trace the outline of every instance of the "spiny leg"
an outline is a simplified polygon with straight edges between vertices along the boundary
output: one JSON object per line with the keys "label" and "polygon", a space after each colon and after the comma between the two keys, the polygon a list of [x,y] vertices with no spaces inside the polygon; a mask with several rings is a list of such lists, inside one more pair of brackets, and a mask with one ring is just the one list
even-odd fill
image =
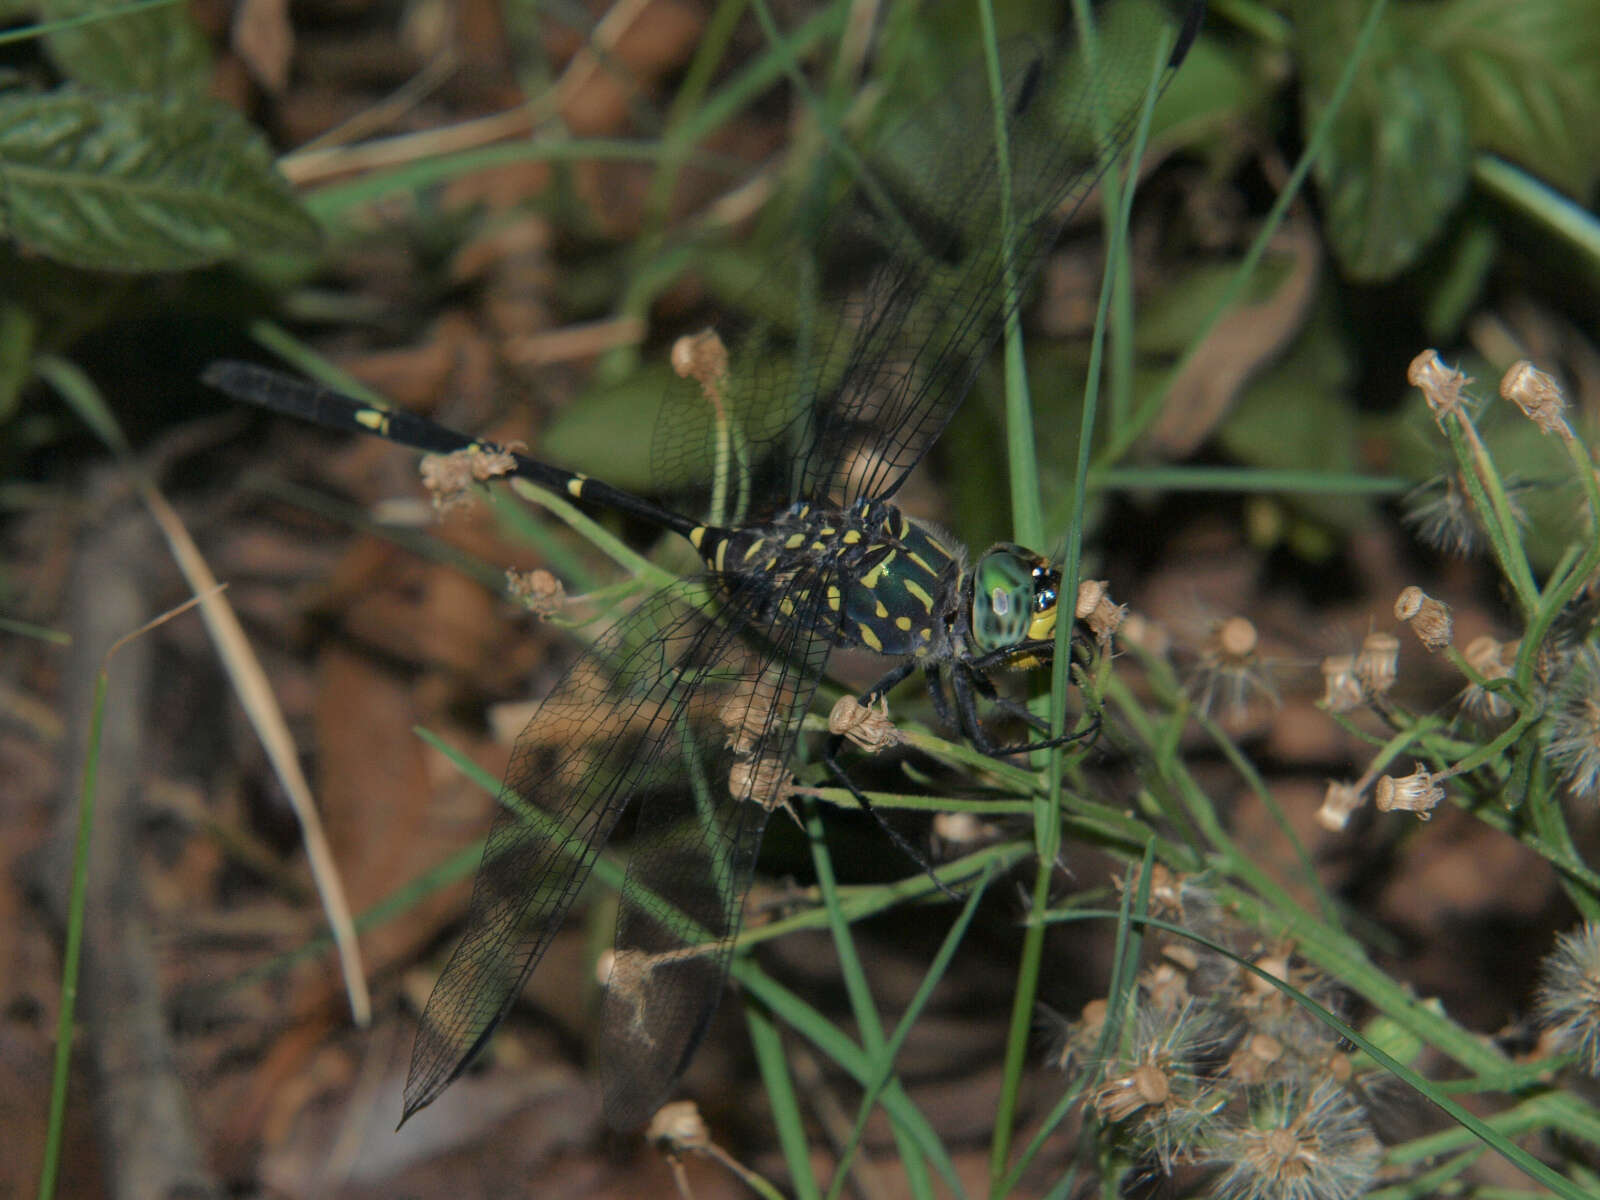
{"label": "spiny leg", "polygon": [[974,663],[957,663],[951,674],[951,687],[960,715],[960,727],[973,746],[986,756],[998,758],[1050,749],[1072,743],[1091,733],[1098,723],[1083,730],[1011,745],[1002,745],[993,741],[983,726],[977,710],[977,696],[981,695],[1004,712],[1021,720],[1031,727],[1048,733],[1048,724],[1020,704],[1000,696],[987,676]]}

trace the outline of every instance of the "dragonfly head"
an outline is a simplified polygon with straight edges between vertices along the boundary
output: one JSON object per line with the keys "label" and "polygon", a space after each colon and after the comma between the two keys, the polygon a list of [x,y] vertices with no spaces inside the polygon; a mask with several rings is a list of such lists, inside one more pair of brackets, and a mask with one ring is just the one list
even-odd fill
{"label": "dragonfly head", "polygon": [[1054,638],[1060,574],[1046,559],[1018,545],[1003,542],[985,552],[972,572],[971,627],[978,649],[983,652],[1007,649],[1025,642]]}

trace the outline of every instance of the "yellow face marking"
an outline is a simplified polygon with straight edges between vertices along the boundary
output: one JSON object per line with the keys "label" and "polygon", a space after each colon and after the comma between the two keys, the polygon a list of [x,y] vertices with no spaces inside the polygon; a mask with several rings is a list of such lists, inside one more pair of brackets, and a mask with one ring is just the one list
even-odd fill
{"label": "yellow face marking", "polygon": [[904,585],[907,592],[919,601],[928,613],[932,613],[934,605],[931,595],[913,580],[905,580]]}
{"label": "yellow face marking", "polygon": [[387,435],[389,422],[388,414],[379,409],[366,408],[358,411],[354,414],[356,422],[365,428],[383,435]]}
{"label": "yellow face marking", "polygon": [[852,545],[859,543],[862,537],[860,530],[852,530],[845,531],[842,539],[845,544]]}
{"label": "yellow face marking", "polygon": [[1053,605],[1049,610],[1035,615],[1030,622],[1027,635],[1030,640],[1048,640],[1053,638],[1056,624],[1056,609]]}
{"label": "yellow face marking", "polygon": [[742,560],[747,563],[759,554],[764,545],[765,539],[757,538],[751,542],[742,556]]}
{"label": "yellow face marking", "polygon": [[867,625],[858,623],[859,634],[864,645],[875,651],[882,651],[882,643],[873,630]]}
{"label": "yellow face marking", "polygon": [[805,542],[805,535],[797,533],[789,536],[785,541],[784,545],[786,549],[795,550]]}
{"label": "yellow face marking", "polygon": [[[707,531],[707,527],[702,525],[694,528],[688,533],[688,539],[694,548],[698,551],[701,546],[705,535]],[[573,485],[569,483],[569,491]]]}
{"label": "yellow face marking", "polygon": [[895,626],[904,632],[909,632],[913,626],[910,618],[902,616],[895,619]]}
{"label": "yellow face marking", "polygon": [[567,482],[566,489],[573,498],[581,497],[584,486],[587,481],[587,477],[580,474],[576,474]]}
{"label": "yellow face marking", "polygon": [[887,609],[882,602],[880,598],[875,601],[875,615],[880,619],[887,618],[889,614]]}
{"label": "yellow face marking", "polygon": [[829,585],[826,590],[825,596],[828,607],[835,612],[839,610],[841,599],[841,595],[840,590],[837,586]]}

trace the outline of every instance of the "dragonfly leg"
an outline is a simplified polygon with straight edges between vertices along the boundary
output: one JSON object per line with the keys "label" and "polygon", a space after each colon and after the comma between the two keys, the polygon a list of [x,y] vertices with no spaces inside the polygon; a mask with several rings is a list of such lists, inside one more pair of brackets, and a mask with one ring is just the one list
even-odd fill
{"label": "dragonfly leg", "polygon": [[996,743],[984,728],[977,710],[977,698],[981,696],[1003,712],[1020,720],[1035,730],[1048,734],[1049,724],[1020,704],[1000,695],[986,674],[972,663],[958,663],[951,674],[951,686],[960,714],[960,727],[972,745],[982,753],[996,758],[1044,750],[1069,744],[1094,733],[1098,728],[1098,719],[1083,730],[1063,733],[1056,737],[1046,737],[1033,741],[1007,745]]}

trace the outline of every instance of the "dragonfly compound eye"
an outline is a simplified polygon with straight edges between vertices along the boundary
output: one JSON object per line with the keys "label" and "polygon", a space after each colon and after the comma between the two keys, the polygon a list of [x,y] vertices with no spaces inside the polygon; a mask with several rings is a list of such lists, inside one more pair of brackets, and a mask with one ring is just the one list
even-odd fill
{"label": "dragonfly compound eye", "polygon": [[1060,581],[1060,573],[1041,560],[1034,563],[1032,572],[1033,592],[1031,613],[1027,633],[1028,640],[1051,640],[1054,636]]}
{"label": "dragonfly compound eye", "polygon": [[992,548],[980,559],[974,572],[972,631],[979,649],[984,652],[1006,648],[1018,644],[1030,635],[1030,625],[1038,621],[1034,612],[1035,586],[1033,571],[1033,557],[1018,547],[1003,545]]}

